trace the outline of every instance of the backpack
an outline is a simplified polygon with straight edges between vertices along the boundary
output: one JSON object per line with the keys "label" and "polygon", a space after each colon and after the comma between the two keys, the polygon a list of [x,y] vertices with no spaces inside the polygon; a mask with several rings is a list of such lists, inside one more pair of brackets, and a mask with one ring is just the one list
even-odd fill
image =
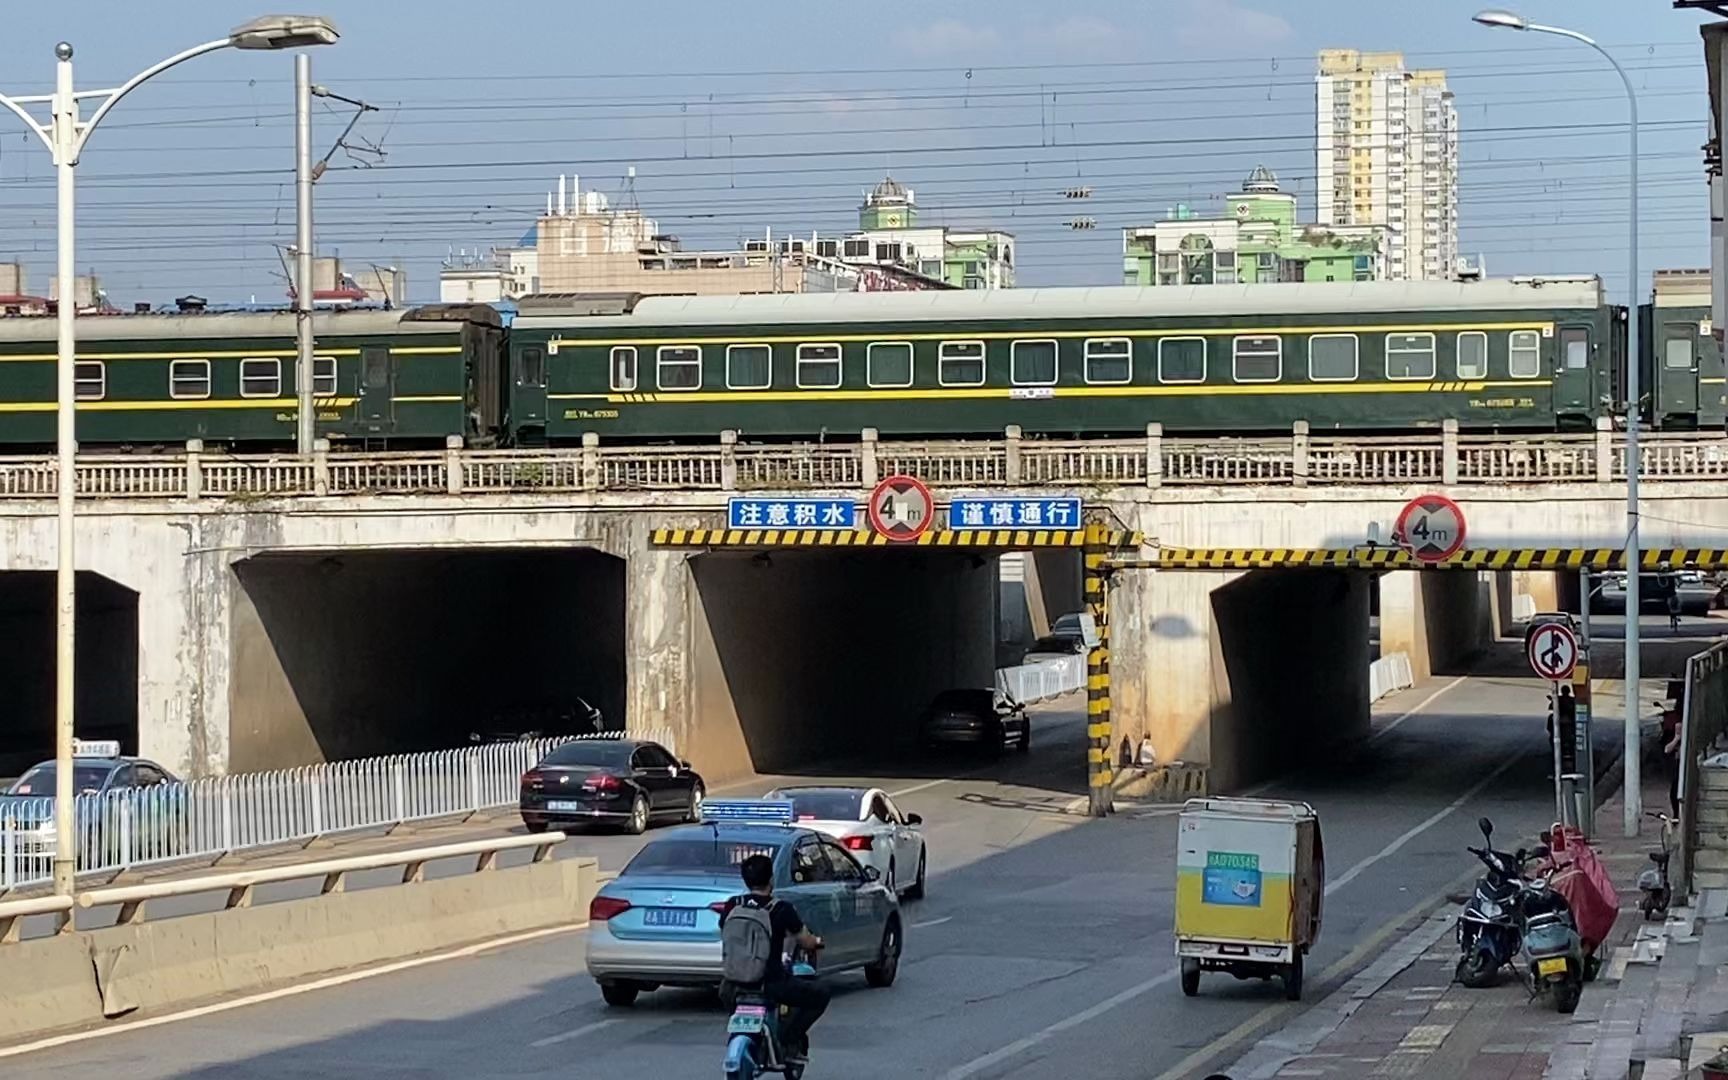
{"label": "backpack", "polygon": [[722,953],[722,976],[728,983],[746,985],[760,984],[766,978],[773,945],[773,933],[771,913],[776,900],[762,906],[737,903],[725,919],[721,929]]}

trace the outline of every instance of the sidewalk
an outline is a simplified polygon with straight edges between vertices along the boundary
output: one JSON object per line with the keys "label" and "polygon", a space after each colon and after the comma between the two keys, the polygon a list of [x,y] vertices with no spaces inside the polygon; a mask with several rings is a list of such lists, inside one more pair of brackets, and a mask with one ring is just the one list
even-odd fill
{"label": "sidewalk", "polygon": [[[1234,1080],[1267,1080],[1274,1077],[1323,1077],[1341,1080],[1376,1077],[1420,1077],[1429,1080],[1540,1080],[1545,1077],[1603,1080],[1626,1077],[1626,1071],[1551,1071],[1550,1061],[1589,1059],[1599,1049],[1592,1034],[1608,1028],[1600,1022],[1617,1006],[1622,981],[1641,985],[1654,965],[1630,965],[1641,924],[1635,880],[1655,839],[1626,840],[1616,835],[1623,804],[1617,795],[1600,808],[1596,819],[1606,827],[1596,847],[1619,892],[1621,913],[1608,944],[1607,961],[1597,982],[1588,984],[1576,1015],[1560,1016],[1545,997],[1536,1001],[1508,974],[1497,988],[1473,991],[1451,981],[1458,954],[1452,931],[1457,905],[1447,904],[1428,917],[1414,922],[1376,961],[1289,1026],[1269,1037],[1225,1073]],[[1661,805],[1666,799],[1665,782],[1651,782],[1643,788],[1647,805]]]}

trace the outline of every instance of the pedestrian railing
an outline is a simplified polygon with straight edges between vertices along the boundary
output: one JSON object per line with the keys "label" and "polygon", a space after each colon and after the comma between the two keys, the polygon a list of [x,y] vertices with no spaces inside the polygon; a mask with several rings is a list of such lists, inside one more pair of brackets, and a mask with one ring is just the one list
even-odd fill
{"label": "pedestrian railing", "polygon": [[[937,488],[1230,486],[1459,485],[1610,483],[1626,478],[1625,435],[1608,427],[1575,435],[1463,435],[1450,420],[1432,434],[1362,437],[1312,436],[1304,422],[1287,434],[1234,438],[1166,438],[1159,424],[1148,425],[1144,438],[1032,439],[1009,427],[1001,439],[957,441],[882,441],[869,429],[852,438],[818,444],[741,444],[731,431],[707,446],[604,446],[591,436],[577,448],[470,449],[455,441],[444,450],[380,453],[332,451],[322,441],[314,454],[213,454],[194,441],[178,454],[81,455],[77,461],[78,494],[88,498],[259,499],[374,495],[433,495],[661,491],[709,492],[860,489],[896,473],[910,474]],[[1640,443],[1641,476],[1659,482],[1728,479],[1728,438],[1719,432],[1646,434]],[[51,457],[0,458],[0,499],[45,500],[56,495],[57,477]]]}
{"label": "pedestrian railing", "polygon": [[1000,669],[996,673],[997,688],[1007,697],[1022,704],[1030,704],[1051,700],[1086,687],[1087,657],[1080,655],[1052,660]]}

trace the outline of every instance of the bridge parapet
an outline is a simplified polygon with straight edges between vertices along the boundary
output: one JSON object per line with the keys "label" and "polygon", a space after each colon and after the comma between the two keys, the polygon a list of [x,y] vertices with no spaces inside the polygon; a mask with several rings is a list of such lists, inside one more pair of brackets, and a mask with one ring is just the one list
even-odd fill
{"label": "bridge parapet", "polygon": [[[335,451],[321,440],[315,454],[232,454],[207,451],[195,440],[180,454],[83,454],[76,464],[80,497],[184,500],[423,494],[466,495],[583,492],[718,492],[869,487],[888,474],[911,473],[934,487],[973,488],[1014,487],[1104,488],[1182,486],[1297,487],[1418,484],[1498,486],[1522,484],[1612,483],[1626,477],[1625,437],[1605,426],[1586,434],[1461,435],[1452,422],[1431,434],[1404,436],[1314,436],[1302,422],[1286,437],[1169,438],[1153,423],[1141,439],[1028,439],[1011,426],[999,440],[882,441],[868,428],[855,442],[813,444],[740,444],[732,431],[709,445],[603,446],[591,438],[579,447],[542,449],[467,449],[454,440],[445,450],[376,453]],[[1647,434],[1640,443],[1641,477],[1656,481],[1728,480],[1728,438],[1721,432]],[[20,457],[0,460],[0,500],[50,500],[57,492],[52,458]]]}

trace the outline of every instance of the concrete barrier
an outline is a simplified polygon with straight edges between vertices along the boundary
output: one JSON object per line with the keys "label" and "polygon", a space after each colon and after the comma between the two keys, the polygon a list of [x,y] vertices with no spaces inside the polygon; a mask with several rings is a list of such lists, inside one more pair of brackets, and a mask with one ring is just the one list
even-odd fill
{"label": "concrete barrier", "polygon": [[134,1014],[148,1015],[535,930],[581,924],[599,883],[596,859],[572,858],[259,905],[32,939],[0,948],[0,1042],[15,1042],[63,1031],[95,1026]]}
{"label": "concrete barrier", "polygon": [[1408,654],[1397,652],[1373,660],[1369,666],[1369,684],[1370,702],[1377,701],[1391,693],[1414,686],[1412,667]]}

